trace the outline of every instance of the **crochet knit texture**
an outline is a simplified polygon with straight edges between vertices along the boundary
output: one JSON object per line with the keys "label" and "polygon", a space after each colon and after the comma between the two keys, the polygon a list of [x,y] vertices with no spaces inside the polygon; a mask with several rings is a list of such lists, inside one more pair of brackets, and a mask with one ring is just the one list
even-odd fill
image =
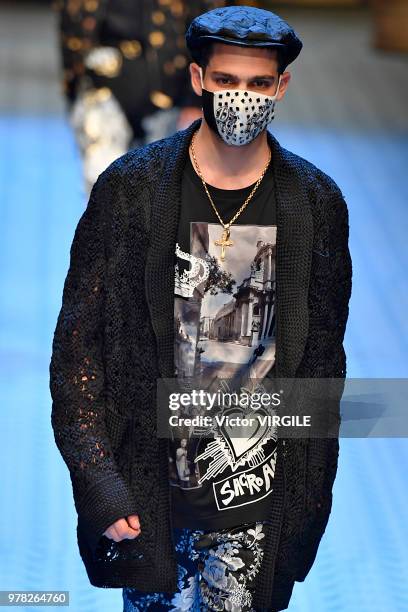
{"label": "crochet knit texture", "polygon": [[[75,231],[52,348],[50,387],[52,398],[52,425],[57,446],[70,472],[77,517],[78,546],[91,584],[100,587],[134,587],[147,591],[175,592],[177,571],[172,539],[168,475],[168,441],[156,436],[156,378],[174,376],[173,345],[174,255],[180,199],[181,177],[193,132],[201,125],[199,118],[188,129],[130,152],[113,162],[99,177]],[[346,358],[343,345],[351,287],[352,268],[348,244],[348,210],[340,189],[330,177],[306,160],[280,146],[274,135],[267,133],[274,162],[277,203],[277,338],[276,375],[286,377],[346,377]],[[331,510],[333,481],[336,475],[339,445],[337,438],[280,439],[269,525],[265,526],[268,544],[258,578],[254,606],[278,611],[287,607],[295,580],[303,580],[311,568]],[[116,520],[137,512],[141,519],[141,536],[116,543],[101,534]],[[339,406],[341,389],[334,405]]]}

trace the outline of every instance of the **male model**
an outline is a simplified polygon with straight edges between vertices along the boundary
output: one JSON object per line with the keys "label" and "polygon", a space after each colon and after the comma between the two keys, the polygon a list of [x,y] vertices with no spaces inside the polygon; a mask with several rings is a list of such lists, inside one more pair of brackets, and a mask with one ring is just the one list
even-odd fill
{"label": "male model", "polygon": [[185,36],[193,61],[190,66],[192,88],[202,99],[203,116],[186,129],[121,156],[100,175],[76,230],[53,346],[51,366],[52,420],[56,442],[70,471],[78,520],[78,544],[91,584],[100,587],[123,587],[124,610],[286,610],[295,581],[303,581],[311,568],[330,513],[339,450],[337,437],[283,438],[270,428],[236,438],[227,427],[205,431],[201,438],[191,427],[168,439],[158,436],[156,399],[158,379],[199,380],[201,385],[228,391],[231,380],[262,381],[274,378],[345,378],[347,365],[343,345],[351,287],[352,268],[348,244],[348,210],[341,191],[331,178],[308,161],[282,147],[267,127],[274,117],[276,102],[283,100],[291,75],[286,69],[303,48],[294,30],[275,13],[247,6],[209,10],[192,21]]}

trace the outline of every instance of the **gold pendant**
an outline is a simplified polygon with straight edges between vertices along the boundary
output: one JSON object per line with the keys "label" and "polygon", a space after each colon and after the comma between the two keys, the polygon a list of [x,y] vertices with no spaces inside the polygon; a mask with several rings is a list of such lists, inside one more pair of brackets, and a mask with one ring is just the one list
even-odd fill
{"label": "gold pendant", "polygon": [[217,246],[221,246],[221,253],[220,257],[221,261],[225,261],[225,247],[229,246],[233,246],[234,242],[230,239],[230,230],[228,227],[223,230],[222,236],[219,240],[215,240],[214,243]]}

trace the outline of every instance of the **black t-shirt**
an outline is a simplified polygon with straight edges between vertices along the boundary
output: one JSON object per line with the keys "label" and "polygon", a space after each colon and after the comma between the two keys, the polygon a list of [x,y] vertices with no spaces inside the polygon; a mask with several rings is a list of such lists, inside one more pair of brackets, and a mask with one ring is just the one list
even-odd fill
{"label": "black t-shirt", "polygon": [[[272,159],[260,184],[246,208],[232,225],[230,238],[234,245],[225,247],[225,261],[220,261],[221,247],[213,243],[221,238],[223,229],[212,207],[201,180],[188,156],[182,179],[182,200],[176,252],[174,317],[175,327],[175,364],[177,378],[194,377],[202,382],[202,388],[227,392],[233,389],[228,383],[238,375],[243,381],[247,375],[259,382],[275,364],[275,299],[276,207]],[[193,435],[194,431],[206,431],[201,424],[182,430],[170,444],[169,469],[173,522],[174,526],[207,529],[228,527],[257,520],[266,520],[270,503],[276,459],[276,430],[265,424],[261,427],[253,419],[243,435],[233,438],[234,428],[219,424],[210,426],[211,436],[201,438]],[[217,188],[207,183],[207,187],[223,221],[228,222],[247,198],[256,182],[247,187],[231,190]],[[243,419],[254,415],[253,407],[228,407],[222,412],[226,417]],[[274,415],[273,410],[257,405],[257,416]],[[190,417],[200,411],[190,408]]]}

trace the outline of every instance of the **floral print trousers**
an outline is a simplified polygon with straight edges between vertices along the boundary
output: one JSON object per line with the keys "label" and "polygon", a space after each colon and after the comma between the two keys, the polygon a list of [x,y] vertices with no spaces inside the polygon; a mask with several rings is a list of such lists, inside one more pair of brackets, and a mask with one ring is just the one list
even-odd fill
{"label": "floral print trousers", "polygon": [[214,531],[183,528],[174,528],[175,546],[178,565],[178,590],[171,596],[163,593],[148,593],[132,588],[123,588],[123,612],[189,611],[194,612],[212,611],[256,612],[252,606],[253,592],[253,581],[261,566],[265,539],[262,521]]}

